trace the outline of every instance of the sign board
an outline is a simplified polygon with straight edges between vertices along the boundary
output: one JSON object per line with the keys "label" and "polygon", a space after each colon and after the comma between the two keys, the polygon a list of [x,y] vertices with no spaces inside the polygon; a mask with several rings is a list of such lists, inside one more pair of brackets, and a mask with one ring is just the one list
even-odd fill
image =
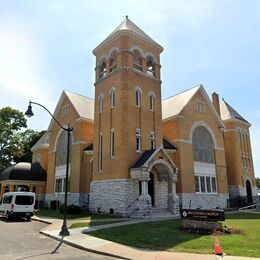
{"label": "sign board", "polygon": [[185,209],[181,210],[181,217],[184,219],[196,220],[201,221],[224,221],[225,219],[225,217],[224,210],[203,210],[197,209],[199,210],[193,209]]}

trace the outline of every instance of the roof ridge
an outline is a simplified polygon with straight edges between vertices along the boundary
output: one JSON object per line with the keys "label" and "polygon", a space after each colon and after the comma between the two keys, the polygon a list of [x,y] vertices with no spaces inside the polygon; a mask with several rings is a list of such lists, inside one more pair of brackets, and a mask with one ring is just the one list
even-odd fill
{"label": "roof ridge", "polygon": [[199,84],[199,85],[192,87],[186,90],[184,90],[174,95],[162,100],[163,101],[170,99],[184,93],[196,88],[198,88],[202,86],[202,84]]}
{"label": "roof ridge", "polygon": [[163,47],[154,40],[139,27],[126,16],[126,17],[105,39],[93,50],[93,54],[96,55],[96,53],[98,50],[99,49],[112,39],[117,36],[121,33],[128,32],[130,32],[136,36],[141,38],[143,40],[148,42],[160,50],[161,53],[163,51]]}
{"label": "roof ridge", "polygon": [[66,93],[68,93],[79,96],[93,100],[95,99],[90,97],[85,96],[82,94],[80,94],[66,90],[63,91]]}
{"label": "roof ridge", "polygon": [[[230,119],[234,119],[239,120],[243,122],[249,123],[250,124],[241,114],[237,112],[237,110],[232,107],[228,102],[223,99],[222,98],[222,103],[224,103],[224,105],[225,105],[228,112],[230,116]],[[223,116],[221,112],[222,118],[224,117]],[[226,119],[222,119],[225,120],[226,120]]]}

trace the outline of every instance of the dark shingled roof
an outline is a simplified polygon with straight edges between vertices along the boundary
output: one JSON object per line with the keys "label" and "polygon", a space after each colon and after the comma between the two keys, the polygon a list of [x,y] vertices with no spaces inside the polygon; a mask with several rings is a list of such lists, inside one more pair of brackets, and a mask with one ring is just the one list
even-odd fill
{"label": "dark shingled roof", "polygon": [[93,144],[91,144],[87,146],[84,150],[85,151],[93,151]]}
{"label": "dark shingled roof", "polygon": [[243,117],[232,107],[224,100],[223,101],[226,106],[226,107],[230,114],[230,116],[236,119],[240,120],[244,122],[249,123],[244,117]]}
{"label": "dark shingled roof", "polygon": [[3,171],[0,175],[0,181],[9,180],[19,180],[38,181],[46,181],[47,176],[46,172],[41,166],[39,162],[30,163],[24,162],[22,162],[17,164],[10,166]]}
{"label": "dark shingled roof", "polygon": [[153,150],[148,150],[144,152],[140,158],[135,164],[132,168],[138,168],[145,164],[146,161],[150,158],[153,153],[154,153],[155,149],[151,149]]}
{"label": "dark shingled roof", "polygon": [[167,150],[177,150],[177,147],[174,145],[170,143],[170,142],[165,139],[163,139],[163,148]]}

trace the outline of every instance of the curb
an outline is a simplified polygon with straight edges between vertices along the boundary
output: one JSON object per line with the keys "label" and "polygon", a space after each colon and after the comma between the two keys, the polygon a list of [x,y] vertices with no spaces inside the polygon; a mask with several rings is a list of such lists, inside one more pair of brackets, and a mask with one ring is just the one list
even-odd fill
{"label": "curb", "polygon": [[43,220],[39,218],[32,217],[31,219],[35,221],[41,222],[47,224],[52,224],[52,222],[45,220]]}
{"label": "curb", "polygon": [[90,252],[95,253],[101,255],[113,257],[115,257],[119,259],[129,260],[133,260],[130,258],[128,258],[116,255],[117,254],[108,253],[93,249],[90,249],[86,247],[78,245],[78,244],[65,240],[56,236],[54,236],[44,232],[44,229],[40,231],[40,233],[46,236],[61,242],[61,241],[66,244],[79,249]]}

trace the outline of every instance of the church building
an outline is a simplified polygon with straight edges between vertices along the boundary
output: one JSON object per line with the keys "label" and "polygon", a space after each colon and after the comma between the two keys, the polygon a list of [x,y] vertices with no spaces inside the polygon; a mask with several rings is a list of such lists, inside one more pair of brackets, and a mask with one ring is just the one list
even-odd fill
{"label": "church building", "polygon": [[[199,208],[204,209],[223,208],[251,204],[255,201],[257,194],[249,132],[250,123],[225,101],[219,102],[219,95],[214,92],[211,99],[202,85],[196,86],[163,101],[161,97],[161,69],[160,58],[163,48],[127,17],[124,21],[102,42],[92,51],[96,58],[95,75],[95,98],[91,99],[68,91],[63,91],[53,115],[61,125],[73,127],[70,146],[69,183],[68,203],[78,205],[91,212],[106,213],[138,218],[148,218],[160,212],[171,215],[178,215],[181,208]],[[32,148],[34,162],[39,162],[47,174],[44,202],[50,205],[51,201],[64,201],[67,138],[66,133],[52,119],[47,131]]]}

